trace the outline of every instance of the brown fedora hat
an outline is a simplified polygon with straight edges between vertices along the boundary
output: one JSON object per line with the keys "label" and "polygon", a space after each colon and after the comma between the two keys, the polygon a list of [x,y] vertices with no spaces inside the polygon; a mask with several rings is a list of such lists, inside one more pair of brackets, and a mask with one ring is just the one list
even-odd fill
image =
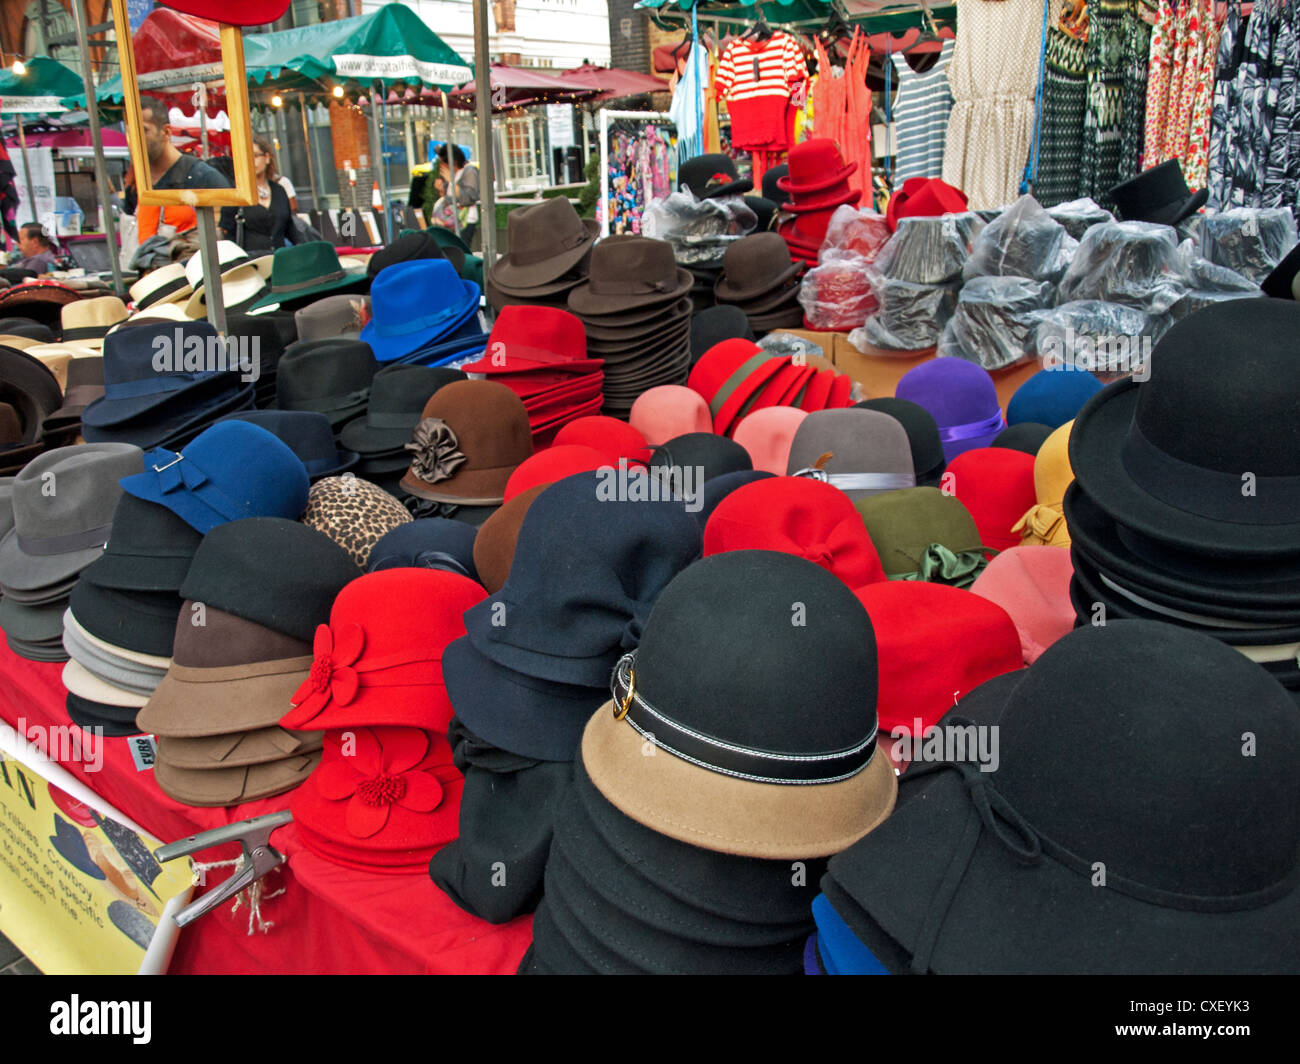
{"label": "brown fedora hat", "polygon": [[503,503],[505,487],[511,473],[532,454],[532,439],[527,411],[518,395],[504,384],[486,380],[470,380],[450,382],[433,395],[426,404],[412,442],[405,447],[413,456],[411,466],[399,484],[407,493],[426,500],[472,506],[494,506]]}
{"label": "brown fedora hat", "polygon": [[[626,324],[599,318],[585,324],[588,341],[621,343],[630,340],[635,341],[644,336],[647,331],[646,320]],[[691,317],[692,305],[689,298],[685,297],[650,319],[650,331],[657,330],[663,326],[676,324]]]}
{"label": "brown fedora hat", "polygon": [[163,759],[161,746],[154,770],[155,781],[164,793],[183,804],[199,807],[230,806],[283,793],[303,783],[321,761],[321,752],[294,755],[282,760],[256,765],[198,770],[175,767]]}
{"label": "brown fedora hat", "polygon": [[172,665],[137,718],[137,725],[147,732],[170,738],[197,738],[223,736],[275,727],[290,705],[289,699],[308,675],[313,661],[313,647],[305,642],[211,606],[204,607],[202,625],[196,625],[194,603],[186,601],[177,622]]}
{"label": "brown fedora hat", "polygon": [[495,283],[517,289],[527,289],[551,283],[577,264],[591,248],[595,238],[591,228],[583,223],[573,206],[565,197],[555,197],[527,207],[517,208],[507,216],[507,254],[490,267],[489,275]]}
{"label": "brown fedora hat", "polygon": [[785,284],[769,293],[758,298],[733,304],[740,307],[751,318],[756,315],[766,314],[791,307],[800,308],[798,297],[801,287],[797,280]]}
{"label": "brown fedora hat", "polygon": [[518,536],[525,516],[534,501],[550,484],[537,484],[509,500],[480,526],[473,543],[473,557],[475,569],[484,588],[491,594],[498,592],[505,584],[514,556]]}
{"label": "brown fedora hat", "polygon": [[197,770],[237,767],[274,762],[297,755],[314,753],[323,747],[323,732],[292,731],[277,726],[255,731],[197,738],[157,738],[159,757],[175,768]]}
{"label": "brown fedora hat", "polygon": [[689,271],[677,265],[672,247],[668,242],[637,235],[619,235],[603,239],[593,250],[589,277],[585,283],[574,288],[568,295],[568,308],[578,315],[598,317],[622,314],[630,310],[674,304],[689,291],[694,281]]}
{"label": "brown fedora hat", "polygon": [[783,286],[803,269],[803,264],[792,261],[789,247],[781,236],[775,233],[765,232],[744,237],[729,246],[723,256],[723,272],[714,287],[714,294],[720,302],[741,303],[764,296]]}

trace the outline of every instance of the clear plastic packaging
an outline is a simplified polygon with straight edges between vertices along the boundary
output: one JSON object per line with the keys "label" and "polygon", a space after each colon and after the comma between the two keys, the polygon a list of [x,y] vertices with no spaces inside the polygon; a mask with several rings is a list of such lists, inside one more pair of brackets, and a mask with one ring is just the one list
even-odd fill
{"label": "clear plastic packaging", "polygon": [[769,333],[756,342],[771,357],[801,356],[805,358],[811,356],[826,357],[823,348],[811,340],[786,332],[777,330]]}
{"label": "clear plastic packaging", "polygon": [[1074,239],[1081,240],[1087,230],[1094,225],[1116,221],[1115,215],[1102,208],[1088,196],[1078,199],[1061,203],[1047,209],[1048,215],[1063,226]]}
{"label": "clear plastic packaging", "polygon": [[878,254],[873,265],[888,279],[920,285],[938,285],[959,279],[975,239],[985,226],[983,220],[971,212],[934,217],[911,217],[900,219],[898,228]]}
{"label": "clear plastic packaging", "polygon": [[990,372],[1033,359],[1035,349],[1036,313],[1051,306],[1055,290],[1053,284],[1015,276],[983,276],[967,282],[960,292],[956,309],[940,337],[937,355],[949,357],[959,357],[978,364]]}
{"label": "clear plastic packaging", "polygon": [[942,285],[918,284],[886,277],[873,267],[868,268],[868,279],[879,303],[879,311],[850,333],[849,341],[860,347],[859,339],[867,345],[899,351],[912,351],[933,348],[956,307],[959,283]]}
{"label": "clear plastic packaging", "polygon": [[974,241],[970,257],[964,265],[963,276],[967,281],[980,276],[1016,276],[1041,281],[1059,282],[1078,246],[1077,242],[1031,195],[1024,195],[981,231]]}
{"label": "clear plastic packaging", "polygon": [[1139,379],[1149,370],[1149,358],[1155,343],[1173,322],[1169,314],[1153,315],[1135,307],[1096,300],[1082,300],[1062,303],[1054,308],[1032,313],[1031,317],[1037,324],[1034,336],[1035,355],[1044,369],[1058,367],[1066,363],[1093,373],[1106,383],[1132,374]]}
{"label": "clear plastic packaging", "polygon": [[673,247],[676,260],[681,266],[692,266],[720,264],[723,253],[730,244],[751,232],[757,224],[757,217],[739,196],[699,200],[687,188],[666,197],[652,200],[643,213],[641,231],[643,235],[668,241]]}
{"label": "clear plastic packaging", "polygon": [[867,265],[864,259],[856,257],[827,261],[804,274],[798,297],[808,326],[816,330],[848,331],[862,325],[869,316],[878,310],[879,303],[867,277]]}
{"label": "clear plastic packaging", "polygon": [[1297,226],[1291,210],[1283,208],[1253,208],[1239,207],[1202,217],[1200,236],[1200,252],[1209,261],[1232,270],[1257,284],[1261,283],[1281,260],[1297,244]]}
{"label": "clear plastic packaging", "polygon": [[864,265],[875,261],[880,251],[892,235],[884,216],[873,210],[858,209],[849,205],[841,205],[833,212],[819,255],[819,263],[824,263],[846,259],[858,259]]}
{"label": "clear plastic packaging", "polygon": [[1164,315],[1187,291],[1178,256],[1174,230],[1168,226],[1134,221],[1101,223],[1086,232],[1059,285],[1059,299],[1062,303],[1093,300],[1126,305],[1153,315]]}

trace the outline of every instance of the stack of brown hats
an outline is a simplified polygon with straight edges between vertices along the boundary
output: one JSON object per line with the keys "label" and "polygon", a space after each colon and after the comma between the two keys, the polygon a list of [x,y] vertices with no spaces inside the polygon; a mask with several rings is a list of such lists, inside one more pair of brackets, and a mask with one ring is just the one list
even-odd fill
{"label": "stack of brown hats", "polygon": [[671,244],[642,236],[620,235],[602,240],[592,253],[590,277],[568,294],[568,309],[579,317],[586,328],[588,357],[604,360],[604,414],[626,418],[637,396],[657,385],[683,384],[689,370],[691,301],[688,297],[693,281],[690,272],[677,266]]}
{"label": "stack of brown hats", "polygon": [[320,759],[320,734],[294,732],[278,726],[293,694],[310,675],[318,626],[327,623],[335,596],[361,571],[342,549],[320,533],[294,522],[276,518],[251,518],[220,525],[205,536],[180,591],[186,601],[176,624],[173,659],[166,675],[137,717],[138,727],[159,737],[154,774],[159,787],[174,800],[193,806],[227,806],[281,793],[304,781]]}
{"label": "stack of brown hats", "polygon": [[533,206],[519,208],[509,213],[507,221],[507,251],[488,271],[485,284],[487,301],[494,311],[516,304],[564,307],[567,294],[586,279],[596,232],[595,223],[579,218],[571,203],[565,198],[551,198]]}
{"label": "stack of brown hats", "polygon": [[59,382],[54,372],[40,360],[13,346],[0,345],[0,475],[13,475],[46,447],[42,434],[46,419],[61,405],[62,394]]}
{"label": "stack of brown hats", "polygon": [[723,257],[723,271],[714,290],[718,305],[732,304],[745,312],[754,335],[760,338],[771,330],[802,327],[802,309],[798,299],[803,263],[793,261],[787,243],[778,234],[765,232],[745,237],[730,246]]}

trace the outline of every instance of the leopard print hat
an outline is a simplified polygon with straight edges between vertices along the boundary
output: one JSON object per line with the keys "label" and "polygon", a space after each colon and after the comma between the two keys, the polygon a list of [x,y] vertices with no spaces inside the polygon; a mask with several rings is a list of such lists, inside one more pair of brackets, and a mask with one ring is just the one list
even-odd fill
{"label": "leopard print hat", "polygon": [[363,569],[375,543],[389,531],[413,520],[411,514],[391,495],[372,483],[349,473],[339,476],[323,478],[312,485],[302,523],[325,534],[345,550]]}

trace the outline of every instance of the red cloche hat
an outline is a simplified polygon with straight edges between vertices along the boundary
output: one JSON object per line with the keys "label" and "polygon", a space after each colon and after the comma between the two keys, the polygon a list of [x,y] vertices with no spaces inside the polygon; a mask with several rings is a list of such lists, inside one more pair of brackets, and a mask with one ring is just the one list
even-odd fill
{"label": "red cloche hat", "polygon": [[915,720],[920,719],[922,734],[931,727],[961,698],[988,680],[1023,667],[1020,639],[1012,619],[1000,606],[969,591],[942,584],[894,580],[875,583],[855,590],[871,619],[876,638],[878,666],[877,705],[880,738],[887,748],[892,743],[891,730],[904,729],[917,740]]}
{"label": "red cloche hat", "polygon": [[806,194],[826,189],[843,182],[859,169],[856,162],[845,164],[836,141],[829,138],[814,138],[796,145],[788,151],[788,175],[777,180],[777,188],[790,194],[796,199],[800,199]]}
{"label": "red cloche hat", "polygon": [[598,469],[610,465],[605,453],[588,446],[567,444],[550,447],[535,454],[517,468],[507,482],[504,495],[505,502],[539,484],[549,484],[574,474]]}
{"label": "red cloche hat", "polygon": [[896,231],[899,219],[905,217],[935,217],[950,213],[961,213],[967,210],[968,198],[964,192],[936,178],[913,177],[906,180],[901,188],[894,191],[887,206],[886,221],[891,231]]}
{"label": "red cloche hat", "polygon": [[747,483],[724,498],[709,518],[704,531],[704,557],[733,550],[772,550],[804,558],[831,572],[852,589],[886,580],[879,557],[860,515],[845,493],[827,483],[808,478],[780,476]]}
{"label": "red cloche hat", "polygon": [[487,597],[484,589],[471,579],[448,571],[398,568],[370,573],[348,583],[334,600],[329,624],[317,627],[310,675],[290,699],[293,708],[280,721],[284,728],[318,730],[379,725],[407,726],[445,732],[453,710],[443,682],[441,656],[447,644],[465,634],[463,612]]}
{"label": "red cloche hat", "polygon": [[295,825],[306,848],[331,861],[354,869],[391,874],[424,872],[435,851],[458,835],[463,776],[453,765],[451,747],[445,736],[415,728],[393,727],[358,727],[326,731],[322,761],[290,800]]}
{"label": "red cloche hat", "polygon": [[969,449],[948,462],[944,477],[946,490],[964,504],[974,518],[984,546],[1002,550],[1019,545],[1022,537],[1011,529],[1026,512],[1037,504],[1034,479],[1034,456],[1018,450],[995,447]]}
{"label": "red cloche hat", "polygon": [[592,415],[578,418],[564,425],[554,437],[553,447],[565,445],[582,445],[591,447],[604,454],[609,464],[616,465],[621,457],[630,463],[637,462],[644,463],[649,457],[650,449],[641,433],[628,423],[612,417],[601,415]]}

